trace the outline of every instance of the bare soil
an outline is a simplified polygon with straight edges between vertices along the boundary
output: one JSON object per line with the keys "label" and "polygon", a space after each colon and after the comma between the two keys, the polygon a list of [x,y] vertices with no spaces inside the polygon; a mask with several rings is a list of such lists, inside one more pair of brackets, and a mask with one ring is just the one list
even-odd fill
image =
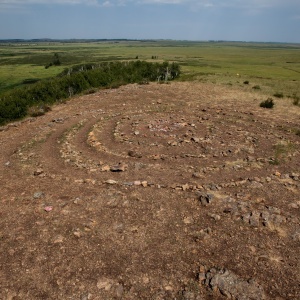
{"label": "bare soil", "polygon": [[259,103],[266,98],[249,91],[201,83],[177,83],[166,84],[130,85],[111,90],[102,90],[94,94],[81,96],[56,106],[46,115],[5,126],[0,129],[0,199],[1,203],[0,234],[0,299],[8,299],[199,299],[300,299],[300,266],[299,262],[300,230],[299,224],[300,192],[300,109],[292,105],[289,99],[276,100],[275,109],[260,108]]}

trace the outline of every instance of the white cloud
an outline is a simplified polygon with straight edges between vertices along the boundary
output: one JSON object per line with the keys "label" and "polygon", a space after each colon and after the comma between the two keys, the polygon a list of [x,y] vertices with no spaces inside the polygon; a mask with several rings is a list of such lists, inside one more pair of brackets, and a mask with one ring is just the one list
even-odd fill
{"label": "white cloud", "polygon": [[48,0],[0,0],[0,6],[5,5],[9,5],[11,6],[16,5],[20,5],[39,4],[85,4],[89,5],[93,4],[97,4],[99,2],[96,0],[50,0],[52,1]]}
{"label": "white cloud", "polygon": [[258,9],[276,7],[280,6],[287,7],[292,6],[296,6],[300,7],[300,1],[298,0],[231,0],[0,0],[0,10],[4,7],[24,6],[28,5],[39,4],[52,4],[87,5],[110,6],[115,6],[135,4],[157,4],[180,5],[186,5],[189,7],[201,7],[212,8],[210,7],[219,8],[229,7],[240,8],[250,8],[250,7]]}

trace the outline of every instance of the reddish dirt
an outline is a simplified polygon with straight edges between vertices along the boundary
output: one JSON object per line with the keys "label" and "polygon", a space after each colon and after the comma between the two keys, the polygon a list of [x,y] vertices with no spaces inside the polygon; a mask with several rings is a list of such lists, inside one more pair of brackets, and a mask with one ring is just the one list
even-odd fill
{"label": "reddish dirt", "polygon": [[130,85],[113,90],[102,90],[94,94],[78,97],[55,107],[44,116],[8,125],[0,129],[0,183],[1,218],[0,223],[0,299],[7,299],[220,299],[300,299],[299,247],[300,243],[299,211],[300,205],[300,109],[292,105],[289,99],[278,99],[274,109],[259,108],[259,103],[266,98],[252,92],[202,83],[172,83],[170,84]]}

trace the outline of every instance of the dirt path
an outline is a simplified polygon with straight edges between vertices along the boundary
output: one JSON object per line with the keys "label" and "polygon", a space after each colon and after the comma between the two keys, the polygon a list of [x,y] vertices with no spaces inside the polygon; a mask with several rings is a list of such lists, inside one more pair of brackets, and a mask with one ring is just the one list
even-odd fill
{"label": "dirt path", "polygon": [[3,127],[0,132],[0,199],[1,203],[0,234],[0,299],[179,299],[299,299],[300,267],[299,263],[300,229],[299,225],[300,191],[300,136],[296,134],[300,127],[300,110],[285,99],[276,101],[276,107],[271,110],[260,108],[259,103],[263,100],[254,93],[201,83],[171,83],[173,84],[128,85],[115,90],[103,90],[95,94],[79,97],[58,106],[44,116]]}

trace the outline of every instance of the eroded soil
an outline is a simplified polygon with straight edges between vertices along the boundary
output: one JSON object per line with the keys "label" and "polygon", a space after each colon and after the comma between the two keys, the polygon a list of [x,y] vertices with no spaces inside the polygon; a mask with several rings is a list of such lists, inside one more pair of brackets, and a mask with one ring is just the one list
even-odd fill
{"label": "eroded soil", "polygon": [[105,90],[73,99],[66,104],[59,105],[42,117],[30,119],[1,128],[0,141],[1,218],[0,223],[0,299],[7,299],[231,299],[300,299],[300,266],[299,262],[300,230],[299,224],[300,192],[300,110],[285,99],[277,101],[274,110],[259,108],[262,99],[254,93],[201,83],[171,83],[173,84],[128,85],[115,90]]}

